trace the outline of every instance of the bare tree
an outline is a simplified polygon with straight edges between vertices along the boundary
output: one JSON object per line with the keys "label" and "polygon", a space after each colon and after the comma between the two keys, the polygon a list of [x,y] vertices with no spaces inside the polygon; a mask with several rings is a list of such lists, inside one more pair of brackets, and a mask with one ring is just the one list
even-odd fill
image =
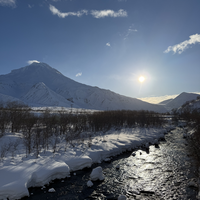
{"label": "bare tree", "polygon": [[24,138],[24,143],[26,147],[26,150],[27,154],[30,154],[31,152],[33,137],[35,130],[34,124],[35,126],[37,123],[38,118],[34,115],[35,114],[30,113],[28,114],[27,114],[26,118],[24,118],[23,134]]}

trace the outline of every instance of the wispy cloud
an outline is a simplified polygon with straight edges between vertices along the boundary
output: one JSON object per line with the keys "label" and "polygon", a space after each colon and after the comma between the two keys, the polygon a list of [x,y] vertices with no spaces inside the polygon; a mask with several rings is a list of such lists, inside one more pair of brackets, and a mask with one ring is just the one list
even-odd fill
{"label": "wispy cloud", "polygon": [[87,10],[83,10],[75,12],[69,12],[63,13],[57,9],[57,8],[50,4],[49,7],[50,11],[55,15],[56,15],[61,18],[64,18],[70,16],[75,16],[80,17],[85,14],[86,16],[88,12]]}
{"label": "wispy cloud", "polygon": [[172,99],[176,98],[178,95],[178,94],[174,95],[167,95],[163,96],[151,97],[139,98],[140,100],[155,104],[157,104],[165,100]]}
{"label": "wispy cloud", "polygon": [[96,18],[113,17],[126,17],[128,16],[126,11],[122,9],[121,9],[118,11],[117,12],[112,10],[99,10],[101,11],[95,10],[91,10],[90,13],[87,11],[89,10],[83,10],[75,12],[62,12],[59,10],[54,6],[50,4],[49,7],[49,8],[53,15],[57,15],[58,17],[63,18],[70,16],[74,16],[81,17],[83,15],[88,15],[88,13],[91,15]]}
{"label": "wispy cloud", "polygon": [[135,26],[133,25],[129,26],[129,27],[125,35],[124,40],[126,40],[129,36],[130,35],[133,33],[139,31],[133,27]]}
{"label": "wispy cloud", "polygon": [[0,0],[0,6],[7,6],[16,7],[16,0]]}
{"label": "wispy cloud", "polygon": [[41,63],[39,61],[35,60],[30,60],[26,62],[29,64],[29,65],[35,62],[37,63]]}
{"label": "wispy cloud", "polygon": [[33,5],[28,4],[29,9],[30,8],[33,8],[35,6]]}
{"label": "wispy cloud", "polygon": [[77,77],[82,76],[82,71],[81,73],[77,73],[76,76]]}
{"label": "wispy cloud", "polygon": [[91,15],[96,18],[112,17],[126,17],[128,16],[126,11],[122,9],[120,9],[120,10],[116,12],[112,10],[103,10],[97,11],[99,10],[93,10],[91,11]]}
{"label": "wispy cloud", "polygon": [[186,40],[180,43],[173,46],[169,46],[164,52],[165,53],[170,53],[168,52],[173,51],[175,55],[175,53],[181,54],[181,53],[192,45],[198,43],[200,43],[200,34],[195,34],[188,37],[191,39],[187,40]]}
{"label": "wispy cloud", "polygon": [[110,47],[111,46],[109,42],[105,44],[107,45],[106,46]]}

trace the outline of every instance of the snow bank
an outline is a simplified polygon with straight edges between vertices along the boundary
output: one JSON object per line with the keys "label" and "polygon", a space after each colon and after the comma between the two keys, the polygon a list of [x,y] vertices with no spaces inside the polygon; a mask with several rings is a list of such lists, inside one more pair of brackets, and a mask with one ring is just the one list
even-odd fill
{"label": "snow bank", "polygon": [[64,178],[70,175],[70,169],[68,165],[66,163],[62,162],[57,162],[51,161],[47,163],[45,163],[41,167],[40,163],[37,168],[32,174],[27,184],[27,187],[44,186],[42,185],[48,184],[51,180]]}
{"label": "snow bank", "polygon": [[[20,134],[7,134],[0,139],[0,146],[8,142],[13,142],[16,140],[21,141],[17,147],[14,158],[11,152],[6,155],[3,161],[0,162],[0,199],[4,199],[9,198],[9,200],[21,198],[25,196],[29,196],[28,187],[37,186],[42,186],[57,178],[64,178],[70,175],[70,172],[82,169],[86,167],[91,167],[92,163],[98,163],[112,156],[118,155],[127,150],[131,150],[140,146],[151,143],[152,144],[157,143],[158,138],[163,138],[166,131],[166,129],[146,128],[134,128],[130,129],[126,129],[118,131],[111,131],[104,136],[98,135],[92,138],[89,148],[86,144],[77,144],[73,149],[70,145],[66,150],[66,144],[65,140],[61,141],[59,145],[59,150],[55,153],[48,151],[41,152],[37,159],[34,155],[30,155],[26,158],[25,149],[23,145],[23,141],[20,136]],[[104,178],[101,167],[93,170],[91,176],[91,180],[103,180]]]}
{"label": "snow bank", "polygon": [[70,170],[71,171],[75,171],[83,169],[87,167],[89,167],[87,168],[91,167],[92,163],[92,159],[88,156],[79,156],[77,157],[73,157],[65,159],[63,157],[63,159],[68,166],[69,166]]}
{"label": "snow bank", "polygon": [[33,186],[43,186],[43,185],[48,183],[52,180],[58,178],[63,178],[69,176],[69,168],[67,164],[63,162],[58,162],[51,160],[42,160],[38,159],[37,162],[30,160],[21,163],[17,165],[13,165],[2,167],[0,170],[0,178],[1,176],[0,185],[0,199],[3,198],[9,198],[9,200],[16,199],[20,198],[24,196],[29,196],[29,193],[27,188]]}

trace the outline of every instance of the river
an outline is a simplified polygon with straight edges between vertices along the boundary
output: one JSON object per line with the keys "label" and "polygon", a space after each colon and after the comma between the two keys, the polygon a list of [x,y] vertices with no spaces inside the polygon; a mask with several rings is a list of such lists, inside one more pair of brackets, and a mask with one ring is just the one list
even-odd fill
{"label": "river", "polygon": [[[139,149],[132,152],[127,152],[114,158],[109,163],[105,162],[93,165],[91,169],[86,169],[72,173],[70,178],[54,181],[49,185],[44,188],[29,188],[30,196],[22,199],[24,200],[66,200],[101,199],[99,200],[108,199],[117,199],[120,193],[127,196],[127,199],[164,200],[171,200],[175,199],[186,200],[195,200],[198,193],[198,158],[194,151],[191,143],[183,138],[183,128],[177,128],[165,135],[165,140],[159,142],[159,146],[151,145],[149,149]],[[98,166],[102,166],[105,177],[105,180],[94,182],[94,186],[90,188],[86,186],[92,169]],[[56,192],[52,193],[48,192],[49,188],[54,188]]]}

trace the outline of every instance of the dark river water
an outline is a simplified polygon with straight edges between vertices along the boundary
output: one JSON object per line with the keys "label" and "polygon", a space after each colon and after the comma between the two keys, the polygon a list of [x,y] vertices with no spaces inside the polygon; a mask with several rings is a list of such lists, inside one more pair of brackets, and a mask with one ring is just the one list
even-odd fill
{"label": "dark river water", "polygon": [[[151,146],[148,151],[140,149],[134,151],[135,155],[129,152],[116,157],[109,163],[104,162],[104,163],[94,165],[89,169],[85,169],[81,171],[77,171],[76,174],[72,173],[70,178],[60,180],[56,180],[45,188],[29,188],[30,197],[22,199],[24,200],[43,200],[47,199],[52,200],[61,200],[70,199],[68,200],[97,199],[101,200],[106,199],[117,199],[120,193],[127,196],[128,199],[162,200],[160,199],[173,200],[177,199],[184,200],[195,200],[198,193],[198,189],[197,185],[198,179],[198,165],[199,167],[198,159],[195,154],[191,143],[183,138],[183,129],[177,128],[165,135],[165,141],[159,141],[159,147]],[[98,166],[102,166],[105,177],[105,181],[92,182],[94,183],[93,187],[89,188],[86,185],[93,167],[97,167]],[[55,193],[49,193],[48,188],[55,188]]]}

